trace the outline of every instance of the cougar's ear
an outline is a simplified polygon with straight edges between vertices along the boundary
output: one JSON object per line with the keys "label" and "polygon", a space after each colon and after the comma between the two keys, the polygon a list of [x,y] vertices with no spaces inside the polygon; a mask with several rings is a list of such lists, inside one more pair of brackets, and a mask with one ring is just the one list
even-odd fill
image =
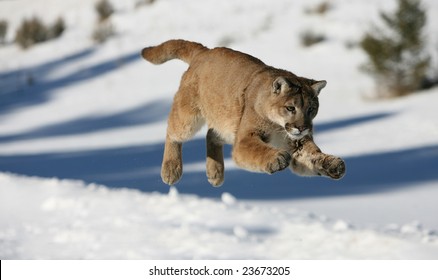
{"label": "cougar's ear", "polygon": [[324,80],[320,81],[314,81],[311,86],[311,87],[316,95],[318,96],[320,92],[327,84],[328,83]]}
{"label": "cougar's ear", "polygon": [[284,91],[290,88],[290,84],[288,80],[284,77],[277,77],[274,81],[272,87],[272,89],[273,93],[278,94],[279,94]]}

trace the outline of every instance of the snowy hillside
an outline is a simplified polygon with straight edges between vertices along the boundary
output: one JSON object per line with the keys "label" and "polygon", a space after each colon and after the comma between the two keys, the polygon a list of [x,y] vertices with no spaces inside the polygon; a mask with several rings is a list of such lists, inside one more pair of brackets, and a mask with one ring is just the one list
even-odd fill
{"label": "snowy hillside", "polygon": [[[396,1],[362,0],[332,0],[330,9],[323,16],[307,12],[322,2],[300,0],[248,1],[157,0],[151,5],[136,5],[139,0],[112,0],[116,13],[110,18],[117,34],[101,45],[94,44],[90,37],[97,19],[93,9],[95,0],[17,0],[0,2],[0,19],[8,20],[9,28],[5,45],[0,45],[0,258],[65,258],[69,259],[154,258],[271,258],[438,258],[437,230],[438,222],[438,89],[434,88],[411,96],[394,100],[374,101],[368,98],[373,92],[373,81],[357,69],[366,57],[355,45],[372,22],[377,23],[379,10],[393,10]],[[271,176],[246,172],[235,167],[230,158],[230,147],[225,148],[226,162],[225,184],[220,188],[210,187],[205,176],[204,130],[184,146],[184,175],[177,187],[179,195],[162,183],[159,175],[168,112],[180,78],[187,65],[177,60],[156,67],[141,59],[139,52],[143,47],[160,43],[171,38],[182,38],[200,42],[209,47],[226,46],[254,55],[266,63],[311,78],[328,80],[328,85],[320,94],[320,110],[315,120],[315,139],[323,151],[341,156],[347,161],[347,176],[338,182],[323,178],[300,178],[286,171]],[[12,43],[15,30],[23,18],[38,15],[49,24],[62,15],[68,28],[60,38],[37,45],[25,51]],[[428,14],[429,47],[437,52],[438,36],[438,1],[424,1]],[[326,40],[310,47],[300,46],[300,34],[307,31],[324,34]]]}

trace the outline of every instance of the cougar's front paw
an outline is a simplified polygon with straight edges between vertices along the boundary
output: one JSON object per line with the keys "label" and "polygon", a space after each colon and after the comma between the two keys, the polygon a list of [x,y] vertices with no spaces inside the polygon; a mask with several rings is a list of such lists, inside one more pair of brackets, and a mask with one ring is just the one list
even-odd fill
{"label": "cougar's front paw", "polygon": [[288,167],[291,161],[291,155],[287,152],[278,152],[274,158],[269,162],[268,163],[266,167],[266,172],[270,174],[280,171]]}
{"label": "cougar's front paw", "polygon": [[324,159],[322,167],[327,174],[327,176],[333,179],[341,179],[345,174],[346,169],[344,161],[340,158],[332,156],[328,156]]}
{"label": "cougar's front paw", "polygon": [[181,178],[182,174],[182,165],[180,161],[176,160],[168,160],[168,161],[162,163],[161,176],[163,182],[171,186],[175,184]]}

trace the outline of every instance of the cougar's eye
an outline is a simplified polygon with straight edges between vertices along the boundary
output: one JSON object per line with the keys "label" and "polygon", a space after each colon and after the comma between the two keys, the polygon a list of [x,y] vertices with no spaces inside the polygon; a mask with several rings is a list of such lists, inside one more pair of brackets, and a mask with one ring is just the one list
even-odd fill
{"label": "cougar's eye", "polygon": [[296,112],[296,108],[293,106],[286,106],[286,110],[290,112],[295,113]]}

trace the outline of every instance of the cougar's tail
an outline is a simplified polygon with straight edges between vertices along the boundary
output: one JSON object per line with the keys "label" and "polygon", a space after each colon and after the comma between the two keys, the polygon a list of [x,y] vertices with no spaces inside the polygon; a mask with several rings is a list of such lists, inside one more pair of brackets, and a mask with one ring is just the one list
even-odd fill
{"label": "cougar's tail", "polygon": [[169,40],[157,46],[149,47],[144,48],[141,53],[143,58],[154,64],[161,64],[165,62],[176,58],[182,60],[187,63],[190,64],[193,58],[198,54],[203,51],[208,50],[206,47],[198,43],[182,40]]}

